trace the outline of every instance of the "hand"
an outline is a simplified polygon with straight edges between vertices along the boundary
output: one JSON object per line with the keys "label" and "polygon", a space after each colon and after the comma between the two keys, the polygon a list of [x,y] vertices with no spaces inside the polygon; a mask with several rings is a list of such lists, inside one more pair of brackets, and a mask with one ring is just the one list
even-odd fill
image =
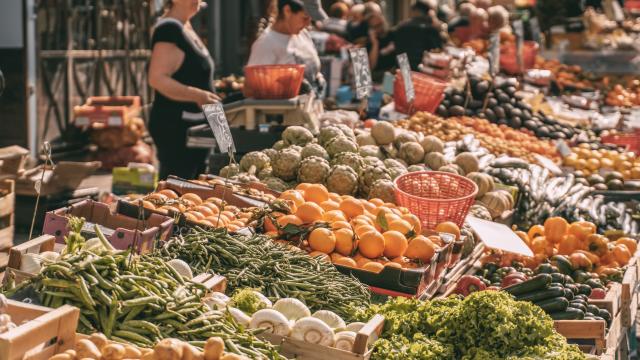
{"label": "hand", "polygon": [[205,104],[209,104],[213,103],[218,102],[222,99],[214,93],[208,91],[202,90],[199,93],[197,98],[195,102],[197,103],[199,107],[200,107]]}

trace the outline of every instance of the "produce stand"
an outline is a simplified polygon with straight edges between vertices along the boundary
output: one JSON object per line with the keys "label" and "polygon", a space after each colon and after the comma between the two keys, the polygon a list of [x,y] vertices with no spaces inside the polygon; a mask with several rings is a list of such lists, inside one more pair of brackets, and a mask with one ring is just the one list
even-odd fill
{"label": "produce stand", "polygon": [[15,194],[15,181],[7,179],[5,180],[0,180],[0,251],[4,251],[13,246],[14,230]]}

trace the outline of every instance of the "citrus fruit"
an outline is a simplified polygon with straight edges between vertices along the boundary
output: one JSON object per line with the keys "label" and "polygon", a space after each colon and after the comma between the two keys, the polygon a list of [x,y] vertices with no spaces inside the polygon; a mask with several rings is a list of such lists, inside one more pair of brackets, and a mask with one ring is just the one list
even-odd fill
{"label": "citrus fruit", "polygon": [[300,191],[292,190],[286,190],[280,195],[280,199],[292,201],[296,206],[297,207],[305,203],[305,199]]}
{"label": "citrus fruit", "polygon": [[355,247],[355,243],[356,243],[353,231],[347,228],[344,228],[333,231],[336,239],[335,251],[345,256],[349,256],[353,251]]}
{"label": "citrus fruit", "polygon": [[377,233],[377,229],[371,225],[367,224],[362,224],[355,227],[354,226],[354,230],[355,234],[359,237],[362,237],[365,233],[373,231],[376,231]]}
{"label": "citrus fruit", "polygon": [[328,200],[321,203],[320,204],[321,208],[322,208],[326,211],[335,210],[339,210],[339,205],[337,202],[330,200]]}
{"label": "citrus fruit", "polygon": [[193,193],[187,193],[183,195],[182,195],[181,199],[190,201],[196,205],[201,205],[203,201],[199,196]]}
{"label": "citrus fruit", "polygon": [[346,216],[350,219],[360,215],[364,214],[364,207],[360,201],[356,199],[352,198],[346,198],[341,201],[339,207]]}
{"label": "citrus fruit", "polygon": [[392,262],[391,261],[384,264],[385,267],[391,267],[401,269],[402,267],[402,265],[398,264],[400,263]]}
{"label": "citrus fruit", "polygon": [[328,222],[342,221],[346,221],[346,220],[343,214],[340,210],[331,210],[325,212],[322,217],[322,220]]}
{"label": "citrus fruit", "polygon": [[435,247],[433,243],[427,238],[420,235],[413,238],[409,243],[404,255],[409,258],[419,260],[423,262],[429,262],[435,253]]}
{"label": "citrus fruit", "polygon": [[385,241],[384,256],[388,258],[393,258],[403,256],[408,247],[408,243],[406,237],[401,233],[397,231],[391,230],[392,231],[387,231],[382,234]]}
{"label": "citrus fruit", "polygon": [[307,183],[299,183],[295,188],[295,190],[298,190],[303,191],[307,189],[311,184]]}
{"label": "citrus fruit", "polygon": [[303,224],[302,220],[297,216],[295,215],[285,215],[276,219],[276,222],[280,227],[284,227],[288,224],[298,225],[299,226]]}
{"label": "citrus fruit", "polygon": [[357,255],[353,257],[353,258],[356,263],[358,267],[362,267],[365,264],[369,262],[372,262],[372,260],[361,255],[362,254],[357,254]]}
{"label": "citrus fruit", "polygon": [[311,202],[306,202],[299,206],[298,206],[297,210],[295,214],[305,223],[311,223],[315,221],[322,220],[322,218],[324,211],[318,204]]}
{"label": "citrus fruit", "polygon": [[334,252],[330,254],[330,258],[332,262],[336,262],[339,259],[345,257],[337,252]]}
{"label": "citrus fruit", "polygon": [[435,229],[436,232],[448,233],[454,235],[457,241],[458,240],[459,240],[461,233],[460,234],[460,229],[455,223],[451,222],[445,222],[438,224]]}
{"label": "citrus fruit", "polygon": [[304,200],[309,201],[319,204],[325,201],[329,200],[329,193],[324,185],[318,184],[310,184],[304,191]]}
{"label": "citrus fruit", "polygon": [[403,214],[401,217],[402,220],[406,221],[412,225],[413,229],[413,231],[417,234],[421,234],[422,232],[421,223],[419,218],[415,215],[409,213],[407,214]]}
{"label": "citrus fruit", "polygon": [[335,230],[345,228],[350,229],[352,228],[350,224],[348,222],[344,221],[336,221],[330,224],[333,230]]}
{"label": "citrus fruit", "polygon": [[388,230],[393,231],[397,231],[403,234],[407,234],[413,230],[413,227],[408,221],[400,219],[398,219],[388,223]]}
{"label": "citrus fruit", "polygon": [[384,237],[376,230],[372,230],[374,231],[369,231],[359,236],[360,239],[358,247],[363,256],[370,258],[377,258],[383,255],[385,247],[385,242]]}
{"label": "citrus fruit", "polygon": [[159,193],[165,196],[169,199],[177,199],[178,197],[178,196],[175,191],[174,191],[170,189],[165,189],[160,191],[159,192]]}
{"label": "citrus fruit", "polygon": [[369,262],[360,267],[363,271],[364,270],[372,272],[377,273],[381,272],[384,268],[385,267],[381,264],[377,262]]}
{"label": "citrus fruit", "polygon": [[331,262],[330,256],[325,253],[318,251],[313,251],[308,254],[308,255],[313,258],[319,258],[319,259],[324,261]]}
{"label": "citrus fruit", "polygon": [[335,264],[353,268],[357,268],[357,265],[355,261],[351,258],[347,257],[341,257],[332,262]]}
{"label": "citrus fruit", "polygon": [[335,250],[336,240],[335,236],[331,230],[324,228],[317,228],[310,232],[308,240],[309,245],[313,251],[319,251],[326,254],[330,254]]}

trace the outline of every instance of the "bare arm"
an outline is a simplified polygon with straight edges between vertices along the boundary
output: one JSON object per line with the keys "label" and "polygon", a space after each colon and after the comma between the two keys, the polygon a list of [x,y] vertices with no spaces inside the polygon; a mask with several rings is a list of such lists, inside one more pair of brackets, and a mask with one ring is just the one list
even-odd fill
{"label": "bare arm", "polygon": [[370,67],[372,70],[376,68],[378,60],[380,53],[379,45],[379,41],[376,34],[373,30],[369,30],[369,36],[371,44],[371,49],[369,53],[369,59]]}
{"label": "bare arm", "polygon": [[186,102],[193,102],[199,105],[210,103],[220,100],[220,98],[211,92],[182,84],[171,77],[177,71],[184,59],[184,53],[172,43],[164,42],[159,42],[154,45],[150,63],[148,76],[150,86],[172,100]]}

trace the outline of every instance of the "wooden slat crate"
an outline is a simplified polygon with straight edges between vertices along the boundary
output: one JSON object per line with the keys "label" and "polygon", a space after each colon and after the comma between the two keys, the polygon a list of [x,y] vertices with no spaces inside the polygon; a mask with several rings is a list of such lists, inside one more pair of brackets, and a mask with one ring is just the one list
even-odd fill
{"label": "wooden slat crate", "polygon": [[[0,251],[5,250],[13,246],[14,232],[15,193],[15,184],[14,180],[4,179],[6,180],[0,180]],[[7,194],[3,196],[4,192]]]}
{"label": "wooden slat crate", "polygon": [[11,316],[13,322],[20,325],[6,333],[0,335],[0,359],[7,360],[45,360],[54,355],[73,347],[75,338],[76,329],[80,313],[79,309],[71,306],[64,306],[57,309],[53,309],[9,300],[7,313]]}
{"label": "wooden slat crate", "polygon": [[[621,302],[622,324],[623,327],[630,328],[636,317],[632,317],[632,311],[634,315],[637,310],[638,279],[640,278],[639,274],[640,268],[639,263],[640,257],[637,252],[630,262],[629,266],[625,272],[622,282]],[[632,304],[635,298],[635,305]]]}
{"label": "wooden slat crate", "polygon": [[624,334],[621,324],[621,314],[617,314],[612,321],[608,330],[606,327],[606,322],[602,320],[558,320],[554,321],[555,330],[569,340],[588,341],[594,346],[597,354],[601,354],[609,348],[614,348],[618,346]]}
{"label": "wooden slat crate", "polygon": [[600,308],[605,309],[614,317],[621,311],[622,305],[622,285],[618,283],[612,283],[608,290],[604,299],[589,299],[588,302]]}
{"label": "wooden slat crate", "polygon": [[372,350],[367,348],[368,343],[374,334],[380,334],[384,324],[384,317],[380,315],[375,315],[357,334],[352,352],[326,347],[272,334],[262,334],[258,336],[261,337],[275,345],[280,346],[280,354],[290,359],[305,360],[365,360],[370,358]]}
{"label": "wooden slat crate", "polygon": [[191,281],[196,282],[203,284],[210,292],[216,292],[225,293],[227,284],[227,280],[224,276],[208,274],[209,273],[204,273],[194,277]]}
{"label": "wooden slat crate", "polygon": [[9,261],[5,273],[4,281],[13,280],[17,284],[34,276],[34,275],[20,270],[22,257],[25,254],[29,253],[38,254],[47,251],[55,251],[55,237],[50,235],[44,235],[13,247],[9,250]]}

